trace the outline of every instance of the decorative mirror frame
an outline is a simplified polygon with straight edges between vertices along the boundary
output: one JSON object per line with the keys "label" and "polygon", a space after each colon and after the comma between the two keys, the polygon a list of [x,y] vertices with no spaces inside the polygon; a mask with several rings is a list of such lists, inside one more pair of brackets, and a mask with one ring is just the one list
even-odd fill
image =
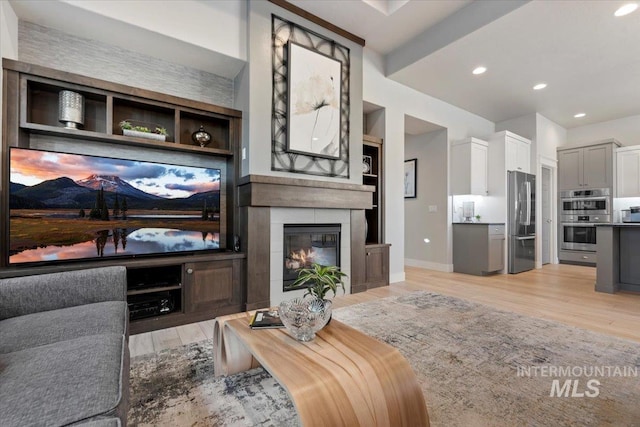
{"label": "decorative mirror frame", "polygon": [[[350,49],[319,34],[272,14],[272,147],[271,170],[334,177],[349,178],[349,156],[350,68]],[[296,151],[288,149],[291,145],[289,139],[290,95],[289,48],[290,42],[337,61],[341,64],[340,100],[339,149],[337,156],[330,156],[320,153]]]}

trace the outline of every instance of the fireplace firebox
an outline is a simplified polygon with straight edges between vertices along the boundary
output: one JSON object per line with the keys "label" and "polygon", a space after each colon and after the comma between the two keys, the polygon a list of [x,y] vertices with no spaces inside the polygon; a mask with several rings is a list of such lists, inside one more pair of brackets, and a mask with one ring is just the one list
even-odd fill
{"label": "fireplace firebox", "polygon": [[283,292],[301,288],[292,286],[298,275],[298,271],[303,268],[309,268],[313,263],[331,266],[340,266],[340,238],[341,224],[319,224],[303,225],[299,224],[289,225],[284,224],[284,239]]}

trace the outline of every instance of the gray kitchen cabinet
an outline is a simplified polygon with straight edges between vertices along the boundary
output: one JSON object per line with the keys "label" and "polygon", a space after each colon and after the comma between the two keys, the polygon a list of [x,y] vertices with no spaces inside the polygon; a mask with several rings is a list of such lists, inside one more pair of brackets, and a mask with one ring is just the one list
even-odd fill
{"label": "gray kitchen cabinet", "polygon": [[613,156],[614,147],[621,145],[616,141],[611,139],[611,142],[601,143],[580,147],[576,147],[568,149],[558,149],[558,190],[588,189],[601,188],[613,188],[615,176],[615,160]]}
{"label": "gray kitchen cabinet", "polygon": [[457,272],[476,275],[484,275],[504,269],[505,251],[505,227],[504,223],[453,223],[453,256],[454,272]]}

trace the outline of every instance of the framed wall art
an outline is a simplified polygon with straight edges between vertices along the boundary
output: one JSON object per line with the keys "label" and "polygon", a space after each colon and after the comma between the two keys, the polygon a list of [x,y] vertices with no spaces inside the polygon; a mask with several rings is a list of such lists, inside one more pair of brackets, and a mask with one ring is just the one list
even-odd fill
{"label": "framed wall art", "polygon": [[366,174],[372,174],[374,173],[373,169],[373,165],[372,156],[368,155],[363,155],[363,173]]}
{"label": "framed wall art", "polygon": [[417,198],[417,159],[411,159],[404,162],[404,198]]}
{"label": "framed wall art", "polygon": [[341,63],[333,58],[304,47],[289,40],[288,45],[289,62],[288,73],[288,124],[287,151],[336,159],[340,158],[340,121]]}
{"label": "framed wall art", "polygon": [[272,14],[272,145],[271,170],[335,177],[349,178],[349,170],[350,52],[348,48],[322,35]]}

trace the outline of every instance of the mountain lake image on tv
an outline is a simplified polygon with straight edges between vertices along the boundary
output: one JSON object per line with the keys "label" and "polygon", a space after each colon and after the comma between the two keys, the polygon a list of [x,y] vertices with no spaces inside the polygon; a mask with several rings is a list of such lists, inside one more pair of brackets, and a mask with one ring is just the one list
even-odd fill
{"label": "mountain lake image on tv", "polygon": [[9,264],[52,262],[113,257],[133,257],[142,255],[179,253],[220,249],[220,169],[214,169],[26,149],[10,148],[9,230]]}

